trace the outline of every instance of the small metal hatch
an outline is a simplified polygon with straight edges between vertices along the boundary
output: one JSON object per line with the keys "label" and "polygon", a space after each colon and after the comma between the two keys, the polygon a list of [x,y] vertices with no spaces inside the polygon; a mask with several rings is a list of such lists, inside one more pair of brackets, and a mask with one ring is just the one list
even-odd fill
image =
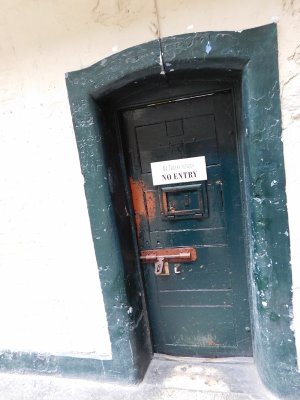
{"label": "small metal hatch", "polygon": [[165,187],[160,188],[159,191],[160,203],[162,219],[172,220],[180,219],[203,218],[208,218],[208,206],[207,195],[206,182],[202,182],[197,184]]}

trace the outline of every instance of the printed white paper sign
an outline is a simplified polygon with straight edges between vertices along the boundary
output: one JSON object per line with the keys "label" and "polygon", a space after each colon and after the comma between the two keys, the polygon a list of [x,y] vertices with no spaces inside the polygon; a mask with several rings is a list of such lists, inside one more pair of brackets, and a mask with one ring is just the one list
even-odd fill
{"label": "printed white paper sign", "polygon": [[153,186],[160,185],[189,182],[207,180],[206,163],[204,155],[199,157],[195,157],[173,160],[158,162],[151,163],[151,169],[153,182]]}

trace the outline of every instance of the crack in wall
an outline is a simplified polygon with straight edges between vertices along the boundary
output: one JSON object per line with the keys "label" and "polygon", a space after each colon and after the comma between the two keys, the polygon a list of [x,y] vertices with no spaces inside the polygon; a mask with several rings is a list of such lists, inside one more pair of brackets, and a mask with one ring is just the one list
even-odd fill
{"label": "crack in wall", "polygon": [[105,1],[97,0],[94,6],[91,10],[92,17],[95,23],[100,23],[105,26],[112,26],[114,25],[120,28],[124,28],[131,24],[132,21],[138,18],[143,9],[143,3],[133,0],[117,0]]}

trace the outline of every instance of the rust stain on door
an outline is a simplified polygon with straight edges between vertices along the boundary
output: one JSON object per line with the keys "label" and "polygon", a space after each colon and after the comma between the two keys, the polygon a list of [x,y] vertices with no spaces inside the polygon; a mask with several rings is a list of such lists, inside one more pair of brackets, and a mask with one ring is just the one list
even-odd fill
{"label": "rust stain on door", "polygon": [[131,178],[129,180],[132,197],[133,208],[134,210],[136,227],[138,236],[140,236],[141,230],[141,223],[144,218],[150,221],[154,219],[156,214],[156,203],[154,193],[146,189],[143,181],[140,180],[136,181]]}
{"label": "rust stain on door", "polygon": [[147,211],[148,216],[148,220],[151,221],[155,218],[156,214],[156,201],[155,197],[154,192],[150,191],[145,191],[145,196]]}

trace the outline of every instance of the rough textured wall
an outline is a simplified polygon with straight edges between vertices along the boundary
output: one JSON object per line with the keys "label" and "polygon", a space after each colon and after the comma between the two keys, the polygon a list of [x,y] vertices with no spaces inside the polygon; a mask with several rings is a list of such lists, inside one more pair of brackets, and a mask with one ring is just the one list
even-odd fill
{"label": "rough textured wall", "polygon": [[300,258],[297,241],[300,237],[300,225],[297,221],[299,182],[296,163],[300,146],[297,131],[299,127],[300,51],[299,27],[300,0],[274,0],[243,2],[236,0],[226,0],[226,6],[216,0],[159,0],[155,1],[127,0],[89,0],[83,1],[59,0],[18,0],[12,3],[8,0],[2,0],[0,21],[1,45],[0,81],[1,85],[1,155],[0,236],[1,240],[0,261],[1,288],[0,292],[2,328],[0,334],[1,348],[58,352],[89,352],[109,356],[110,351],[105,318],[89,226],[83,189],[63,73],[85,67],[113,53],[136,44],[155,39],[158,35],[165,36],[196,31],[223,30],[240,30],[274,22],[278,22],[280,67],[288,204],[294,277],[295,313],[295,324],[298,328],[298,341],[300,341],[300,305],[300,274],[297,268]]}

